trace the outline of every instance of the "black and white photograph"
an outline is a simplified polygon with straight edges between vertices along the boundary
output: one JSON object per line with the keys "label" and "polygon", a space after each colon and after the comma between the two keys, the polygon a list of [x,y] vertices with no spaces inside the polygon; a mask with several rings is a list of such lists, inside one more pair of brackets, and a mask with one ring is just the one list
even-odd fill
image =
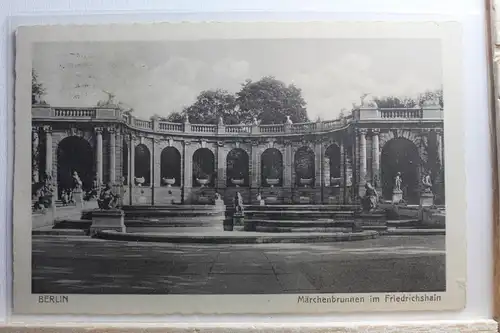
{"label": "black and white photograph", "polygon": [[[54,306],[62,311],[65,303],[77,305],[77,296],[129,297],[140,296],[260,296],[288,295],[290,308],[322,305],[358,309],[415,304],[437,308],[462,276],[457,276],[450,287],[449,245],[450,222],[457,230],[464,226],[449,216],[450,200],[460,195],[462,180],[447,182],[447,131],[461,131],[447,124],[451,104],[461,97],[446,94],[444,38],[430,34],[425,38],[361,37],[343,38],[299,35],[285,38],[267,36],[217,37],[215,33],[207,38],[176,38],[160,40],[118,39],[30,40],[29,68],[23,68],[24,80],[31,74],[31,101],[24,91],[22,105],[30,105],[31,153],[18,147],[15,154],[24,154],[23,181],[31,180],[30,234],[24,250],[29,252],[29,284],[24,292],[32,295],[37,306]],[[465,252],[465,244],[453,244],[457,255]],[[29,123],[23,124],[23,139],[27,142]],[[459,294],[451,306],[463,306]],[[23,242],[18,236],[15,246],[21,247]]]}

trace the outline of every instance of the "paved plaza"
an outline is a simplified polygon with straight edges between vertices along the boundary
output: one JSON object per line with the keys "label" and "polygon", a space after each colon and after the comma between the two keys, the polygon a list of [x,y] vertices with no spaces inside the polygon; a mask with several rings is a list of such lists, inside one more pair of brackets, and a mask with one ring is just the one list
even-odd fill
{"label": "paved plaza", "polygon": [[400,292],[441,291],[445,290],[445,236],[436,235],[432,236],[384,236],[377,239],[341,243],[240,245],[141,243],[100,240],[82,237],[33,236],[32,284],[33,293],[100,294],[237,294],[290,293]]}

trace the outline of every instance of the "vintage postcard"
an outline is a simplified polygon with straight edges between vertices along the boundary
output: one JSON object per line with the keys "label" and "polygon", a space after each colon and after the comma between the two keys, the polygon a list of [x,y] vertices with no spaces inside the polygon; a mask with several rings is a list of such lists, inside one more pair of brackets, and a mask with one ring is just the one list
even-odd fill
{"label": "vintage postcard", "polygon": [[16,39],[14,242],[14,314],[305,314],[360,311],[457,310],[464,307],[466,291],[465,194],[465,171],[463,147],[463,88],[460,25],[454,22],[386,23],[382,22],[206,23],[20,27]]}

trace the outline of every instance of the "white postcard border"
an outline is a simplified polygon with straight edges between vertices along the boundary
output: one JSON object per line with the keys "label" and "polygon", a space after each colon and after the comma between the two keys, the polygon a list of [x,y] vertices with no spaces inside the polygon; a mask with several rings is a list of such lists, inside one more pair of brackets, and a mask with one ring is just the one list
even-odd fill
{"label": "white postcard border", "polygon": [[[18,29],[16,55],[15,146],[13,232],[13,297],[15,314],[183,314],[315,314],[333,312],[400,311],[407,310],[457,310],[465,307],[466,283],[466,252],[465,239],[466,217],[465,168],[463,112],[463,82],[461,25],[455,22],[328,22],[274,23],[255,22],[251,23],[197,23],[110,25],[92,26],[50,26],[22,27]],[[31,211],[25,208],[30,206],[31,191],[29,174],[31,166],[30,157],[26,152],[31,150],[31,111],[30,82],[32,62],[32,44],[38,42],[87,41],[168,40],[212,39],[268,38],[439,38],[442,42],[443,83],[445,104],[444,140],[445,144],[445,164],[451,166],[446,171],[447,222],[446,227],[446,276],[447,291],[435,293],[442,297],[440,302],[412,304],[408,303],[306,304],[297,302],[297,295],[69,295],[69,304],[38,303],[38,295],[31,295]],[[367,298],[378,294],[335,294],[339,297],[356,296]],[[309,294],[315,296],[326,297],[331,294]],[[416,49],[416,53],[426,51]],[[383,300],[385,294],[380,294]]]}

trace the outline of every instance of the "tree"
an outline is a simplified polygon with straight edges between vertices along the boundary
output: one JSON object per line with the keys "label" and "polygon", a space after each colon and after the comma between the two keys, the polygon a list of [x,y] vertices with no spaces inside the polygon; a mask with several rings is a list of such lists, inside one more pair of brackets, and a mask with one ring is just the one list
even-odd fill
{"label": "tree", "polygon": [[440,106],[443,107],[443,91],[441,87],[440,89],[428,90],[420,94],[415,98],[407,97],[409,96],[403,97],[387,96],[383,97],[375,98],[374,99],[377,104],[379,108],[412,108],[417,105],[422,107],[425,102],[429,100],[437,100]]}
{"label": "tree", "polygon": [[190,106],[184,109],[181,114],[177,113],[173,113],[168,117],[176,121],[182,121],[183,116],[187,115],[191,123],[210,124],[217,124],[221,116],[226,124],[237,124],[240,120],[234,95],[230,94],[226,90],[218,89],[216,90],[210,90],[202,91],[197,97],[195,102]]}
{"label": "tree", "polygon": [[374,99],[374,100],[379,108],[410,108],[414,107],[417,103],[414,99],[407,97],[398,98],[400,97],[387,96],[389,97],[375,98]]}
{"label": "tree", "polygon": [[185,117],[182,113],[178,112],[173,112],[167,117],[161,117],[161,120],[167,121],[168,122],[181,123],[184,121]]}
{"label": "tree", "polygon": [[308,121],[307,112],[305,107],[306,103],[302,96],[302,91],[293,84],[287,85],[271,76],[267,76],[255,82],[248,80],[243,84],[241,89],[237,94],[236,102],[240,108],[238,116],[242,122],[250,122],[255,118],[260,119],[262,124],[284,123],[288,115],[293,122],[304,122]]}
{"label": "tree", "polygon": [[38,80],[38,74],[33,68],[32,73],[32,104],[47,104],[43,100],[43,96],[45,96],[46,92],[46,90],[42,83],[41,84]]}
{"label": "tree", "polygon": [[432,90],[428,90],[418,96],[418,102],[421,107],[425,101],[430,100],[437,100],[440,106],[442,107],[444,106],[443,97],[443,90],[441,87],[440,89]]}

